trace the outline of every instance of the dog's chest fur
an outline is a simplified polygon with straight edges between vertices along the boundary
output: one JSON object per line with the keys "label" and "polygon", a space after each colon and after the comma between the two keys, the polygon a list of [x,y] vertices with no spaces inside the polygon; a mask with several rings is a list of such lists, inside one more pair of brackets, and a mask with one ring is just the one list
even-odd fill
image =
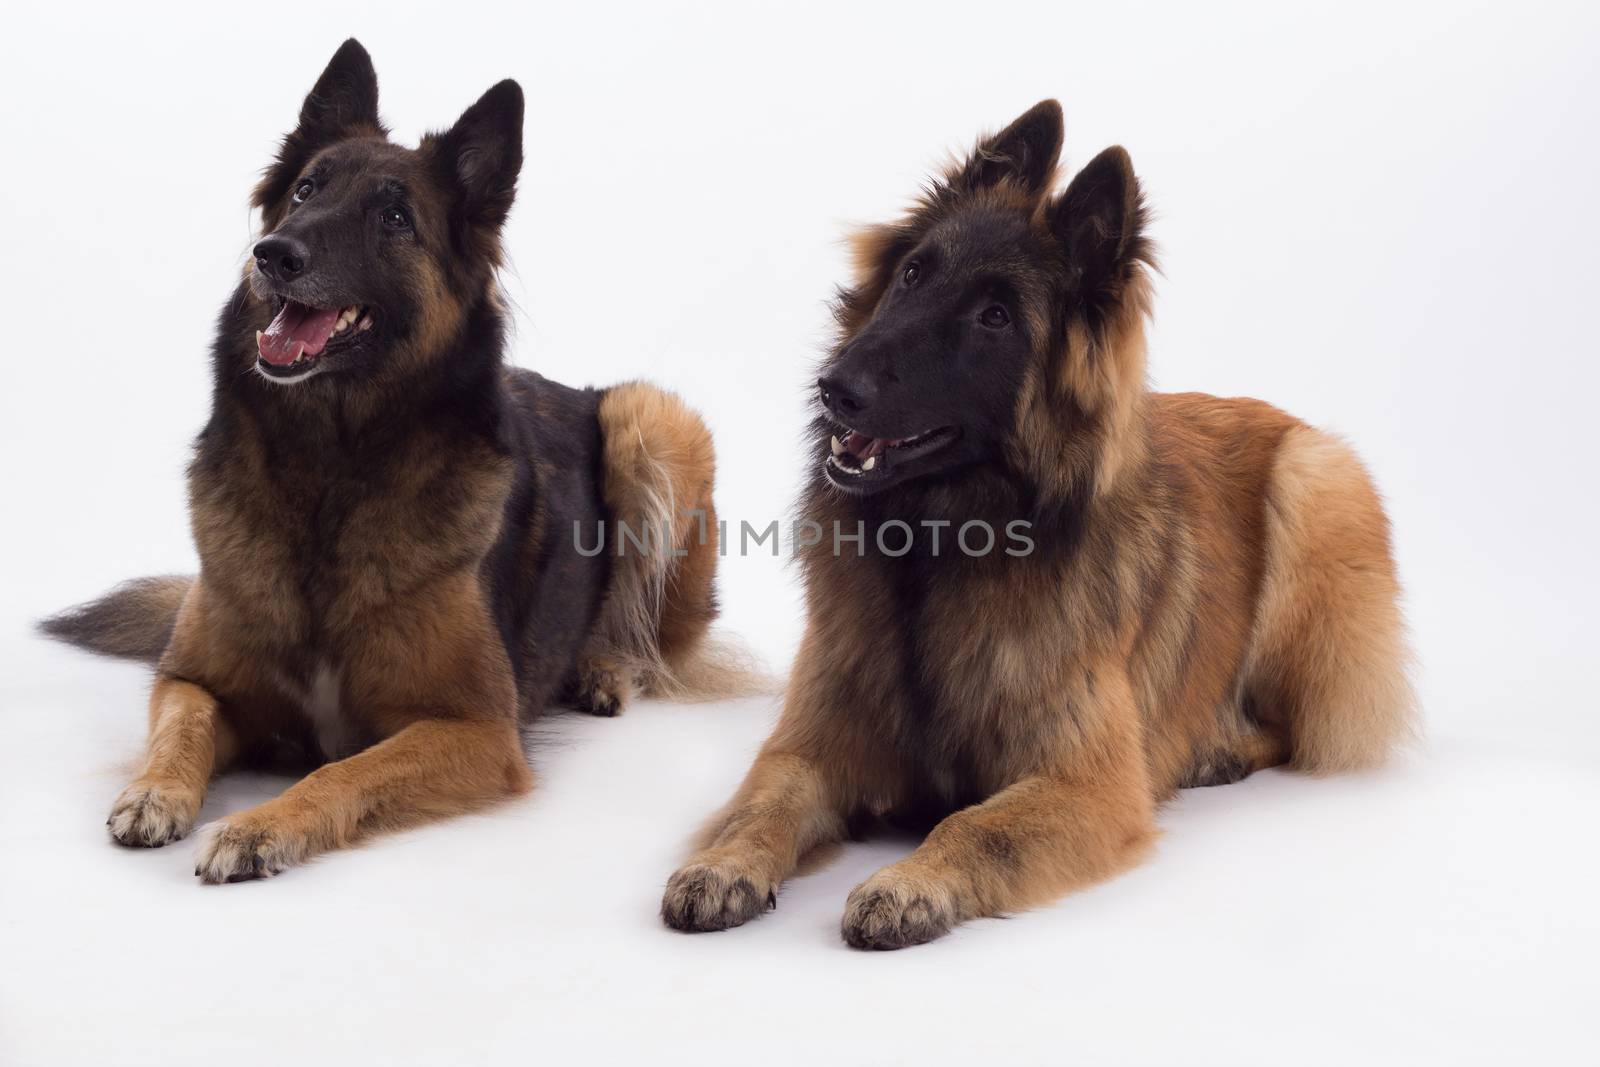
{"label": "dog's chest fur", "polygon": [[393,656],[395,633],[426,633],[426,623],[417,614],[438,601],[431,589],[477,569],[497,538],[509,488],[509,461],[482,444],[438,441],[431,434],[415,433],[369,451],[342,441],[272,441],[247,420],[203,440],[190,474],[191,514],[212,620],[228,631],[227,640],[249,662],[239,697],[298,711],[325,758],[359,749],[368,731],[352,712],[361,705],[362,670],[352,667]]}
{"label": "dog's chest fur", "polygon": [[1057,746],[1062,734],[1074,729],[1073,713],[1090,673],[1082,653],[1088,649],[1081,609],[1069,595],[1040,595],[1040,589],[1063,582],[1053,563],[999,555],[980,559],[884,560],[868,570],[883,587],[880,594],[859,598],[877,608],[859,622],[879,632],[890,634],[896,686],[891,701],[897,746],[920,804],[962,806],[992,794]]}

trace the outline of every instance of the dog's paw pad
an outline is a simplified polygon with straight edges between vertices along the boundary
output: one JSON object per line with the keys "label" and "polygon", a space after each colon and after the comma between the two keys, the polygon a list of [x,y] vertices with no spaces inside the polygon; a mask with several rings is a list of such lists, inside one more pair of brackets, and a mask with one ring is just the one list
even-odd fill
{"label": "dog's paw pad", "polygon": [[111,837],[119,844],[131,847],[159,847],[183,837],[191,830],[199,804],[192,798],[180,795],[156,785],[136,782],[125,789],[113,805],[107,824]]}
{"label": "dog's paw pad", "polygon": [[270,877],[281,872],[299,861],[301,850],[295,849],[275,830],[222,820],[202,827],[199,833],[199,845],[196,856],[195,875],[207,884],[224,884]]}
{"label": "dog's paw pad", "polygon": [[926,943],[946,934],[957,920],[953,907],[940,898],[943,894],[922,890],[904,882],[878,877],[865,882],[850,894],[841,924],[841,933],[846,943],[855,948],[882,950],[896,949]]}
{"label": "dog's paw pad", "polygon": [[664,923],[675,929],[692,932],[715,931],[741,925],[776,905],[775,889],[759,881],[755,876],[715,864],[691,864],[679,870],[669,879],[662,902],[661,913]]}

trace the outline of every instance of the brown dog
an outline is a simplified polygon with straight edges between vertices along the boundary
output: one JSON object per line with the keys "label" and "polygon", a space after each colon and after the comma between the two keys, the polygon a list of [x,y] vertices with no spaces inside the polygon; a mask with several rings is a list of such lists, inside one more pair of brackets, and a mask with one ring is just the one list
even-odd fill
{"label": "brown dog", "polygon": [[945,175],[907,218],[860,235],[857,282],[838,301],[841,337],[819,380],[818,451],[802,511],[826,533],[803,557],[810,619],[779,724],[735,797],[667,887],[661,914],[676,929],[715,931],[759,915],[808,849],[842,838],[859,817],[905,817],[936,824],[913,855],[873,876],[849,896],[841,932],[852,946],[890,949],[931,940],[963,920],[1041,904],[1135,864],[1153,840],[1157,805],[1183,786],[1222,784],[1283,762],[1316,773],[1372,765],[1412,728],[1412,698],[1386,516],[1360,460],[1341,442],[1260,401],[1147,392],[1144,348],[1151,256],[1139,186],[1125,151],[1115,147],[1094,158],[1060,195],[1051,193],[1063,133],[1059,105],[1043,101]]}
{"label": "brown dog", "polygon": [[[254,195],[265,226],[252,266],[223,310],[214,349],[214,406],[190,469],[191,515],[202,568],[197,578],[146,579],[43,624],[48,633],[96,651],[156,663],[146,766],[115,803],[108,824],[120,844],[158,847],[189,832],[213,775],[235,764],[321,764],[278,798],[215,823],[199,849],[196,874],[209,883],[266,876],[371,832],[464,811],[530,788],[518,724],[561,696],[596,714],[615,714],[636,683],[660,692],[715,691],[736,678],[707,656],[703,638],[714,613],[713,445],[704,424],[674,396],[637,382],[601,391],[565,387],[503,363],[504,312],[494,277],[522,158],[523,94],[513,81],[494,86],[447,131],[427,136],[415,150],[390,142],[377,114],[377,82],[367,53],[352,39],[335,54]],[[600,552],[600,525],[617,530]]]}

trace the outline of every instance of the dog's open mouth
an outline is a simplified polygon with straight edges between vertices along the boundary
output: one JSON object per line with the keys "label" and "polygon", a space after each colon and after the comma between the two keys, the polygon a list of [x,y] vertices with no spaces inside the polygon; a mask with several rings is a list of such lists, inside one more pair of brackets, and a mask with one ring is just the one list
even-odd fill
{"label": "dog's open mouth", "polygon": [[359,342],[374,327],[374,316],[370,310],[358,305],[330,308],[321,308],[286,300],[268,327],[257,333],[258,367],[269,376],[287,379],[299,377],[314,369],[325,356]]}
{"label": "dog's open mouth", "polygon": [[873,484],[890,480],[912,462],[939,450],[955,441],[959,435],[957,428],[948,426],[932,429],[909,437],[881,438],[848,429],[830,439],[831,453],[826,462],[826,471],[830,479],[841,488],[866,488]]}

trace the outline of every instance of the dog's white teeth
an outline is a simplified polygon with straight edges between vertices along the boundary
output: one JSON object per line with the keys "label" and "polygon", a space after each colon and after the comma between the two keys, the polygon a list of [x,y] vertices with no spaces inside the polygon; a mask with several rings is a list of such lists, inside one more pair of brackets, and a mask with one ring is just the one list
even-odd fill
{"label": "dog's white teeth", "polygon": [[844,452],[844,446],[837,436],[831,436],[831,448],[833,456],[838,456]]}
{"label": "dog's white teeth", "polygon": [[255,336],[257,341],[258,348],[260,344],[265,331],[257,329]]}
{"label": "dog's white teeth", "polygon": [[368,315],[363,317],[362,317],[358,325],[358,330],[364,331],[370,329],[373,324],[372,316]]}
{"label": "dog's white teeth", "polygon": [[337,334],[343,332],[354,324],[360,313],[360,309],[356,305],[343,308],[336,322],[333,332]]}
{"label": "dog's white teeth", "polygon": [[863,471],[870,471],[874,469],[876,462],[876,455],[868,458],[863,462],[861,469]]}

